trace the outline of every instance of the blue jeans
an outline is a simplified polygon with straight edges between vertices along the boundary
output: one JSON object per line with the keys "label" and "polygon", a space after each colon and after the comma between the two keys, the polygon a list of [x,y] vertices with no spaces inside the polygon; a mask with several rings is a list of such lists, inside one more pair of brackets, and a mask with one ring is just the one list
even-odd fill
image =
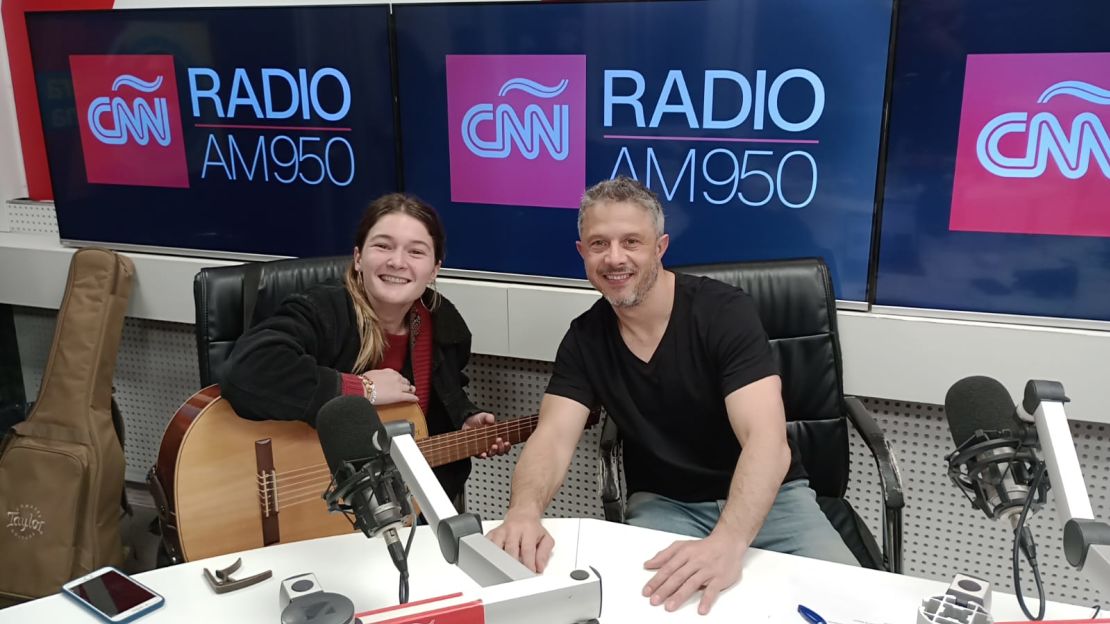
{"label": "blue jeans", "polygon": [[[766,518],[751,547],[857,566],[859,563],[817,505],[815,492],[809,486],[808,480],[800,479],[782,485]],[[682,502],[648,492],[635,492],[627,500],[626,522],[631,525],[701,538],[707,536],[716,525],[725,504],[725,500],[693,503]]]}

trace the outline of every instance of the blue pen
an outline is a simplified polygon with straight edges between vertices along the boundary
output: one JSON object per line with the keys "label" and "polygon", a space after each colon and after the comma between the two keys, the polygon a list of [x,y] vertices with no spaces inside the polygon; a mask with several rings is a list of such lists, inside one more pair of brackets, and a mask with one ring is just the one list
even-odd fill
{"label": "blue pen", "polygon": [[812,610],[802,605],[798,605],[798,612],[805,620],[811,624],[827,624],[824,618]]}

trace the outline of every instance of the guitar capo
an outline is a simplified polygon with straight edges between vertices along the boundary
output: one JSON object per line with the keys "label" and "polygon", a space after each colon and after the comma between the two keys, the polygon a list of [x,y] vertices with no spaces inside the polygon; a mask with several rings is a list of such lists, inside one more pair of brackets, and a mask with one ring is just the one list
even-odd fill
{"label": "guitar capo", "polygon": [[242,559],[238,558],[232,565],[215,571],[215,575],[207,568],[203,569],[205,577],[212,590],[218,594],[226,593],[254,585],[271,577],[273,572],[269,570],[244,578],[234,579],[230,577],[242,566]]}

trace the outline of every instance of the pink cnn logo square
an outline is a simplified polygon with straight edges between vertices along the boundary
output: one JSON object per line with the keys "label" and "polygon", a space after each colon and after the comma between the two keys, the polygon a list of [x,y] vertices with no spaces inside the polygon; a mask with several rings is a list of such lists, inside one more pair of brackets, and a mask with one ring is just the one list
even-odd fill
{"label": "pink cnn logo square", "polygon": [[968,55],[967,59],[949,229],[963,231],[1110,237],[1110,117],[1110,52],[1043,54]]}
{"label": "pink cnn logo square", "polygon": [[455,202],[566,208],[577,208],[585,185],[585,97],[586,55],[448,55],[446,59],[451,197]]}
{"label": "pink cnn logo square", "polygon": [[173,56],[168,55],[72,55],[69,59],[88,183],[184,188],[189,185]]}

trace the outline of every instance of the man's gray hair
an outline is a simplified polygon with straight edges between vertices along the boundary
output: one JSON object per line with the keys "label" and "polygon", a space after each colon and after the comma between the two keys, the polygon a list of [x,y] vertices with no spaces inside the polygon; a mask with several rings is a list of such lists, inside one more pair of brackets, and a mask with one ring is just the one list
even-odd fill
{"label": "man's gray hair", "polygon": [[586,190],[582,198],[578,215],[578,232],[581,239],[584,217],[588,209],[599,203],[633,203],[643,208],[652,219],[657,238],[664,234],[664,216],[661,204],[656,194],[638,181],[624,176],[620,176],[614,179],[601,181]]}

